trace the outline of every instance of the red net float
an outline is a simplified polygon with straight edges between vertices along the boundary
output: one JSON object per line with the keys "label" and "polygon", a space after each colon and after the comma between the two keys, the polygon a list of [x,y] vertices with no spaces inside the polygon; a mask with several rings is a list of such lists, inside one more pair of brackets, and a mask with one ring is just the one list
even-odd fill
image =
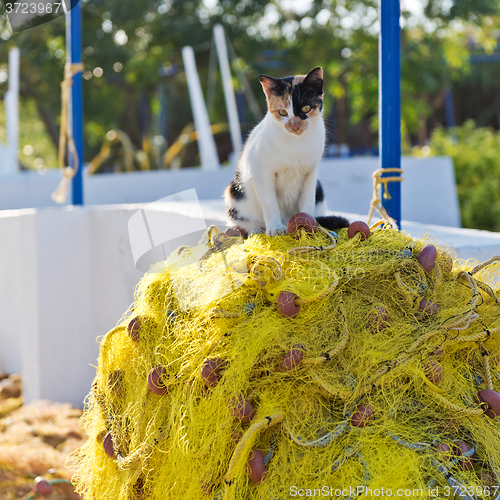
{"label": "red net float", "polygon": [[433,245],[428,245],[423,247],[418,257],[418,261],[423,268],[426,272],[430,272],[434,266],[437,256],[437,248]]}
{"label": "red net float", "polygon": [[304,356],[306,348],[304,344],[295,344],[291,349],[287,351],[284,358],[282,362],[282,367],[284,371],[293,370],[302,360]]}
{"label": "red net float", "polygon": [[295,302],[296,296],[297,295],[289,291],[281,291],[278,296],[278,309],[281,314],[288,317],[293,318],[297,316],[300,310],[300,306],[297,306]]}
{"label": "red net float", "polygon": [[358,232],[361,233],[361,240],[363,240],[367,239],[370,235],[370,229],[368,225],[364,222],[360,221],[353,221],[349,226],[347,232],[348,236],[350,239],[354,237]]}
{"label": "red net float", "polygon": [[248,462],[248,468],[250,479],[253,483],[259,483],[265,479],[266,475],[266,470],[263,462],[264,458],[264,453],[260,450],[253,450],[250,455]]}
{"label": "red net float", "polygon": [[289,220],[287,226],[287,231],[290,236],[298,237],[300,230],[303,229],[308,233],[316,233],[318,230],[318,224],[314,217],[304,212],[300,212],[292,216]]}
{"label": "red net float", "polygon": [[163,395],[168,392],[168,388],[165,384],[167,377],[167,371],[165,367],[159,365],[155,367],[149,372],[148,377],[148,386],[150,390],[154,393],[158,395]]}

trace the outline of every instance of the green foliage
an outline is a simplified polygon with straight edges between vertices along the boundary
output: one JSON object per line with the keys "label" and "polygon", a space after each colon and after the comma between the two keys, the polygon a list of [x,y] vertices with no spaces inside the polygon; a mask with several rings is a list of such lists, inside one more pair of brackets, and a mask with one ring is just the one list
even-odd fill
{"label": "green foliage", "polygon": [[468,121],[462,126],[447,130],[439,128],[433,132],[430,145],[432,155],[449,155],[453,160],[455,171],[463,227],[500,231],[500,133],[488,128],[475,128],[473,121]]}
{"label": "green foliage", "polygon": [[[57,152],[55,147],[48,136],[46,128],[38,115],[36,103],[31,99],[25,99],[20,102],[19,117],[21,125],[19,131],[19,159],[22,169],[33,169],[43,173],[45,168],[57,168]],[[5,109],[4,102],[0,102],[0,141],[6,144],[7,138],[5,123]]]}

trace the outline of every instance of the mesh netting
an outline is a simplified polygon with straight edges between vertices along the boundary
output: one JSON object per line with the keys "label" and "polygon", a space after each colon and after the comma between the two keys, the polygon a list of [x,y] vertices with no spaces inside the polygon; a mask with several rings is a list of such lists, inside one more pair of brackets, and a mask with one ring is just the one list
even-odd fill
{"label": "mesh netting", "polygon": [[363,488],[422,489],[459,485],[474,489],[475,498],[482,498],[483,488],[500,480],[500,428],[494,413],[500,413],[500,374],[497,370],[499,346],[500,309],[497,298],[499,262],[494,258],[486,263],[452,261],[449,253],[428,239],[412,239],[406,234],[378,225],[365,240],[360,232],[350,239],[345,228],[336,235],[323,230],[311,234],[302,229],[296,237],[255,235],[245,241],[209,230],[196,248],[183,247],[146,274],[137,287],[135,301],[120,323],[102,339],[97,375],[87,401],[83,421],[90,440],[73,456],[77,469],[74,481],[86,500],[163,499],[283,499],[298,489],[357,489],[363,499]]}

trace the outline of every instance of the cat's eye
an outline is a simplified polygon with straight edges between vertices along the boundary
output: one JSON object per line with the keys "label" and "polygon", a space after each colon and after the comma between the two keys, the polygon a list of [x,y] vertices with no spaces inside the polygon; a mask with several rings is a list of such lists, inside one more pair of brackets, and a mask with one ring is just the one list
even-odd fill
{"label": "cat's eye", "polygon": [[278,112],[281,116],[287,116],[288,114],[288,112],[284,109],[279,109]]}
{"label": "cat's eye", "polygon": [[309,112],[311,109],[311,107],[307,105],[302,107],[302,111],[305,113]]}

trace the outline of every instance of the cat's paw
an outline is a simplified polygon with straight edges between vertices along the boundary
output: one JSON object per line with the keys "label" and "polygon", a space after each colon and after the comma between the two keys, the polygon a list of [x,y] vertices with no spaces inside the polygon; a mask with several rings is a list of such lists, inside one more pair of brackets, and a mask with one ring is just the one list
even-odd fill
{"label": "cat's paw", "polygon": [[267,235],[271,235],[273,236],[278,235],[282,235],[286,234],[286,226],[285,226],[281,224],[277,224],[279,225],[272,226],[268,228],[267,227],[266,233]]}
{"label": "cat's paw", "polygon": [[248,237],[249,237],[254,234],[260,234],[264,233],[264,232],[263,228],[259,227],[255,228],[251,228],[248,232]]}

